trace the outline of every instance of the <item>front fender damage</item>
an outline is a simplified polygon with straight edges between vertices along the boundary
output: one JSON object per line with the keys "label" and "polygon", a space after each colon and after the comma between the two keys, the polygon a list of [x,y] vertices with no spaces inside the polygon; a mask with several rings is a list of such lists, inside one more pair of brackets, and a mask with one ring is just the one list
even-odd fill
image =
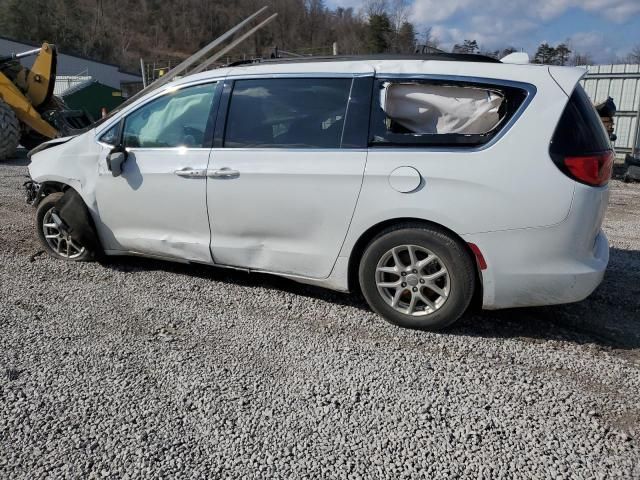
{"label": "front fender damage", "polygon": [[27,176],[28,180],[23,183],[23,186],[25,190],[26,200],[27,203],[34,206],[37,206],[41,193],[42,186],[38,183],[34,181],[29,177]]}
{"label": "front fender damage", "polygon": [[57,224],[59,219],[58,228],[75,242],[83,246],[92,253],[95,254],[99,252],[100,246],[93,220],[81,196],[73,189],[69,187],[55,205],[53,212]]}

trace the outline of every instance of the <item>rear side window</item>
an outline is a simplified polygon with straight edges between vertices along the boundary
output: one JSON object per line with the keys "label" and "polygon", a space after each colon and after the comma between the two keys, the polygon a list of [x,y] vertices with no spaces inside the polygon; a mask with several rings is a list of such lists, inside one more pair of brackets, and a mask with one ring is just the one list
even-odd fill
{"label": "rear side window", "polygon": [[352,79],[313,78],[295,79],[273,79],[239,80],[235,82],[230,101],[227,117],[224,147],[231,148],[340,148]]}
{"label": "rear side window", "polygon": [[473,147],[487,143],[502,129],[522,104],[528,95],[526,90],[508,86],[440,80],[377,80],[372,103],[370,146],[404,146],[421,147],[440,146]]}
{"label": "rear side window", "polygon": [[550,150],[552,154],[565,156],[570,155],[578,155],[590,153],[599,153],[612,149],[605,129],[593,105],[582,87],[577,85],[558,123],[551,142]]}

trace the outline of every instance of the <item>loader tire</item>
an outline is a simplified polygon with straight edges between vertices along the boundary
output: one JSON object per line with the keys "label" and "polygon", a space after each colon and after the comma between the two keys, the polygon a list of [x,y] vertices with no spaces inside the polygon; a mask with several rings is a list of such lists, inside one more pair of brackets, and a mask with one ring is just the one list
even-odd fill
{"label": "loader tire", "polygon": [[20,139],[20,143],[26,150],[31,150],[43,143],[50,140],[50,139],[33,131],[34,130],[30,130],[23,133]]}
{"label": "loader tire", "polygon": [[[35,148],[41,144],[51,139],[27,127],[23,131],[20,138],[20,145],[29,151]],[[46,114],[55,111],[64,111],[67,107],[63,100],[59,97],[55,96],[51,96],[47,101],[36,108],[46,121],[51,124],[51,120]],[[58,126],[52,124],[56,129]]]}
{"label": "loader tire", "polygon": [[14,156],[16,150],[19,144],[20,138],[20,123],[15,113],[9,105],[0,99],[0,161],[8,159]]}

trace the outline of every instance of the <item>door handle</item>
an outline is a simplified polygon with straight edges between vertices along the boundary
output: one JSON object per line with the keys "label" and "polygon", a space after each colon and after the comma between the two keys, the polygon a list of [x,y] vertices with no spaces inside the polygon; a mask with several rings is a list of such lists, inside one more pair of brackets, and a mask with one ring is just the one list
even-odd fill
{"label": "door handle", "polygon": [[175,175],[186,178],[202,178],[206,177],[206,170],[202,169],[193,169],[189,167],[186,167],[181,169],[173,171]]}
{"label": "door handle", "polygon": [[211,178],[228,179],[237,178],[240,176],[240,172],[236,170],[231,169],[227,167],[225,167],[215,170],[209,170],[207,174],[208,177]]}

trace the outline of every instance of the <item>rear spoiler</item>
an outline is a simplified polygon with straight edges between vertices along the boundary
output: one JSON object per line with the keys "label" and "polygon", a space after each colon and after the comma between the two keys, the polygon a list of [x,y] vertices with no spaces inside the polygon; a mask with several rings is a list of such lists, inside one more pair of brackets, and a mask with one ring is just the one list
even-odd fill
{"label": "rear spoiler", "polygon": [[548,66],[550,75],[558,85],[565,93],[566,95],[570,97],[577,84],[587,73],[587,68],[579,67]]}

